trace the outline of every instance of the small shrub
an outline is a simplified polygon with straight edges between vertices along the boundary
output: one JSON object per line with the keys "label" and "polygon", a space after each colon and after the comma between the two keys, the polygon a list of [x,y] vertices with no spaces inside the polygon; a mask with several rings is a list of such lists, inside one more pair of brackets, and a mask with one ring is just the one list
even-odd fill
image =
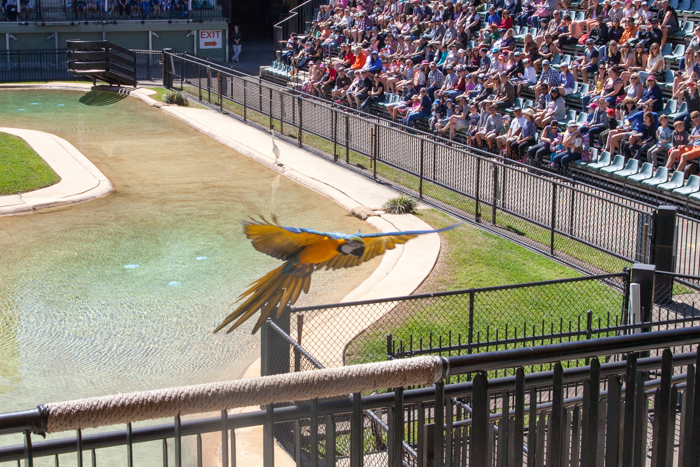
{"label": "small shrub", "polygon": [[188,101],[186,97],[183,92],[177,91],[172,91],[164,94],[162,98],[163,102],[170,104],[175,104],[181,106],[188,106]]}
{"label": "small shrub", "polygon": [[402,195],[397,198],[392,199],[388,201],[384,204],[383,208],[387,213],[398,214],[411,214],[416,210],[418,202],[415,198],[408,196],[402,194]]}

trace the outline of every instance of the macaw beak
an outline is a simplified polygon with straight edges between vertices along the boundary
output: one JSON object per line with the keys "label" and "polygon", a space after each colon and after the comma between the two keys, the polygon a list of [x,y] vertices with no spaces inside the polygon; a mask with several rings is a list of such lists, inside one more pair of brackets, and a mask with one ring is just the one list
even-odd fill
{"label": "macaw beak", "polygon": [[345,244],[339,246],[338,250],[341,254],[350,255],[360,258],[364,255],[365,245],[363,241],[347,240]]}

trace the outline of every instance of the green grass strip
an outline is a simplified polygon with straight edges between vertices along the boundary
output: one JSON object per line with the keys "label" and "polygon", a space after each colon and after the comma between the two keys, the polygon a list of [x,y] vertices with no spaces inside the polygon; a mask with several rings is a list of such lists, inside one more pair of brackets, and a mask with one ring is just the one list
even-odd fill
{"label": "green grass strip", "polygon": [[0,195],[6,195],[23,193],[46,187],[59,182],[60,178],[38,154],[21,138],[5,133],[0,133]]}

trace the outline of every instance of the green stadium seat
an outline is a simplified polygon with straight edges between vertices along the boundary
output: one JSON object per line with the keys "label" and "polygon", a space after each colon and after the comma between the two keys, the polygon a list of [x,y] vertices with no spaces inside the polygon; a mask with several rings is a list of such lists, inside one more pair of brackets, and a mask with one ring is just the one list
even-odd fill
{"label": "green stadium seat", "polygon": [[586,122],[588,116],[587,112],[584,111],[579,113],[576,122],[580,125]]}
{"label": "green stadium seat", "polygon": [[680,0],[678,10],[681,12],[689,12],[691,9],[691,1],[689,0]]}
{"label": "green stadium seat", "polygon": [[621,155],[616,155],[611,165],[603,167],[598,170],[602,173],[606,173],[611,174],[618,171],[624,169],[625,165],[625,158]]}
{"label": "green stadium seat", "polygon": [[654,174],[653,170],[653,166],[650,162],[645,162],[642,166],[641,170],[637,174],[627,177],[627,181],[636,184],[638,184],[645,180],[652,178]]}
{"label": "green stadium seat", "polygon": [[[597,160],[599,151],[598,148],[591,148],[591,159],[593,160]],[[590,163],[586,162],[585,162],[581,159],[577,159],[579,160],[574,161],[574,164],[580,166],[586,166]]]}
{"label": "green stadium seat", "polygon": [[624,179],[632,175],[636,174],[639,170],[639,160],[635,159],[629,159],[624,169],[613,173],[613,177],[620,179]]}
{"label": "green stadium seat", "polygon": [[663,47],[661,51],[661,53],[664,57],[665,58],[666,56],[671,54],[672,50],[672,44],[667,42]]}
{"label": "green stadium seat", "polygon": [[581,11],[578,11],[574,20],[575,21],[583,21],[585,18],[585,12]]}
{"label": "green stadium seat", "polygon": [[555,54],[551,61],[550,62],[551,65],[556,65],[561,63],[562,58],[562,54]]}
{"label": "green stadium seat", "polygon": [[649,179],[641,181],[641,185],[646,188],[654,188],[668,181],[668,169],[665,167],[659,167],[656,171],[655,175]]}
{"label": "green stadium seat", "polygon": [[569,110],[567,114],[566,121],[566,122],[575,121],[576,121],[577,116],[577,112],[574,110]]}
{"label": "green stadium seat", "polygon": [[580,99],[583,94],[587,93],[590,89],[590,85],[587,83],[580,84],[577,82],[578,89],[573,93],[565,97],[567,97],[573,99]]}
{"label": "green stadium seat", "polygon": [[688,180],[685,186],[680,188],[673,190],[674,195],[686,197],[694,193],[700,192],[700,177],[697,175],[691,175]]}
{"label": "green stadium seat", "polygon": [[[684,56],[686,46],[683,44],[677,44],[675,48],[671,54],[665,54],[664,57],[665,60],[677,61]],[[668,42],[666,45],[670,45]]]}
{"label": "green stadium seat", "polygon": [[690,21],[686,21],[683,26],[682,30],[676,33],[676,35],[681,35],[692,36],[695,25],[694,22]]}
{"label": "green stadium seat", "polygon": [[670,0],[669,3],[672,8],[677,9],[678,9],[679,0]]}
{"label": "green stadium seat", "polygon": [[687,111],[687,104],[684,100],[676,111],[676,112],[669,115],[669,117],[672,121],[676,118],[682,113],[686,111]]}
{"label": "green stadium seat", "polygon": [[587,168],[593,170],[598,170],[611,164],[611,156],[610,152],[606,151],[602,151],[598,160],[594,163],[588,164]]}
{"label": "green stadium seat", "polygon": [[674,99],[670,99],[668,100],[667,100],[660,114],[664,114],[669,115],[676,112],[677,110],[677,101]]}
{"label": "green stadium seat", "polygon": [[687,197],[693,201],[700,203],[700,192],[696,192],[696,193],[691,194]]}
{"label": "green stadium seat", "polygon": [[671,178],[668,182],[658,185],[657,188],[662,191],[672,191],[679,188],[683,187],[684,183],[684,173],[681,171],[674,171],[674,172]]}

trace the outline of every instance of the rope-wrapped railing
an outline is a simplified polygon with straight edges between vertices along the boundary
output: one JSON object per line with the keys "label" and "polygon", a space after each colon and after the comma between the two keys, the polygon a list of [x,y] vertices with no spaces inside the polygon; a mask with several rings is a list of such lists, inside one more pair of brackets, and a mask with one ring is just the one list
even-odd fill
{"label": "rope-wrapped railing", "polygon": [[49,433],[121,424],[132,422],[223,410],[235,408],[305,400],[378,390],[390,387],[404,387],[416,385],[429,385],[441,380],[445,376],[447,361],[439,357],[428,356],[416,358],[277,375],[241,380],[164,389],[46,404],[36,409],[41,421],[35,420],[31,423],[33,432]]}

